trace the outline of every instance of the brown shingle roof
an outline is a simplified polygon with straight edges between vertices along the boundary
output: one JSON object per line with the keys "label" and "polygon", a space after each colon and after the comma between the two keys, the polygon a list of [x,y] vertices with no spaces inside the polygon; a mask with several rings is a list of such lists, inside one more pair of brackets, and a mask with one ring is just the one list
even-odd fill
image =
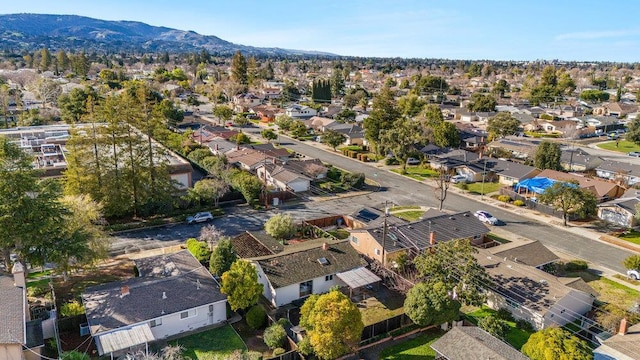
{"label": "brown shingle roof", "polygon": [[24,301],[23,288],[15,287],[13,277],[0,275],[0,344],[25,344],[24,334],[25,322],[23,317]]}
{"label": "brown shingle roof", "polygon": [[458,326],[453,328],[439,339],[432,344],[430,347],[448,359],[463,360],[489,359],[498,360],[528,360],[527,357],[506,343],[491,335],[485,331],[475,326],[463,327]]}
{"label": "brown shingle roof", "polygon": [[601,198],[615,188],[619,186],[615,183],[594,179],[553,170],[547,169],[539,173],[536,177],[544,177],[560,181],[569,181],[574,180],[578,182],[580,187],[594,192],[595,197]]}

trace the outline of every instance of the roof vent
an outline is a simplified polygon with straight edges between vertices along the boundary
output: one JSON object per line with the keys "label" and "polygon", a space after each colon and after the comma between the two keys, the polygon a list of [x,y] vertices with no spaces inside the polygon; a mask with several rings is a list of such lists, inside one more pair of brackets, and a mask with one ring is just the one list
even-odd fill
{"label": "roof vent", "polygon": [[465,217],[469,217],[470,216],[469,213],[464,213],[463,217],[464,216]]}
{"label": "roof vent", "polygon": [[320,263],[322,265],[327,265],[329,264],[328,260],[324,257],[322,257],[317,259],[318,263]]}
{"label": "roof vent", "polygon": [[512,266],[511,265],[507,265],[507,268],[512,269]]}
{"label": "roof vent", "polygon": [[162,299],[167,299],[167,297],[166,292],[163,292],[162,295]]}
{"label": "roof vent", "polygon": [[201,284],[199,279],[197,279],[196,282],[196,289],[199,290],[200,290]]}
{"label": "roof vent", "polygon": [[542,279],[538,282],[541,284],[547,284],[547,281],[544,279]]}
{"label": "roof vent", "polygon": [[450,220],[454,220],[456,219],[452,216],[450,216],[449,218]]}

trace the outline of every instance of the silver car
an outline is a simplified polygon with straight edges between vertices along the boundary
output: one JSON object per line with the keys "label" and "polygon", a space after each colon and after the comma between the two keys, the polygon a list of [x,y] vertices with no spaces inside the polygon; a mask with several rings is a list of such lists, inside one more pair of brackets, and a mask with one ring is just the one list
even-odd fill
{"label": "silver car", "polygon": [[192,216],[187,217],[186,222],[189,224],[197,223],[206,222],[213,220],[213,215],[209,212],[199,212]]}
{"label": "silver car", "polygon": [[474,213],[475,217],[482,222],[487,223],[491,225],[496,225],[499,221],[499,220],[489,213],[485,211],[479,210]]}

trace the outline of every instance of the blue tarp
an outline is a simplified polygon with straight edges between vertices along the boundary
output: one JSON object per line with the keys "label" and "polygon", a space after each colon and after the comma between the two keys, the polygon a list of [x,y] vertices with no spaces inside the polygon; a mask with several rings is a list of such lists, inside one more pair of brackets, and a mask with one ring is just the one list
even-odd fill
{"label": "blue tarp", "polygon": [[544,177],[536,177],[524,180],[513,186],[517,192],[521,189],[525,189],[529,191],[534,192],[538,194],[542,194],[547,188],[553,185],[557,181],[555,180]]}

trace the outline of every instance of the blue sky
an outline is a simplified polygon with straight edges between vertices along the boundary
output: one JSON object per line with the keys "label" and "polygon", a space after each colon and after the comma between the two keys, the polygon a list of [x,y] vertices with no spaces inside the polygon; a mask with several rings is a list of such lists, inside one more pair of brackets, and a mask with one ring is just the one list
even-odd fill
{"label": "blue sky", "polygon": [[17,1],[1,0],[0,13],[23,13],[74,14],[109,20],[131,20],[217,36],[225,40],[244,45],[323,51],[341,55],[362,56],[435,58],[461,59],[522,60],[548,59],[635,62],[640,62],[640,0],[595,1],[541,0],[536,1],[418,0],[393,1],[389,0],[361,0],[271,1],[187,0],[180,1],[154,0],[21,0]]}

